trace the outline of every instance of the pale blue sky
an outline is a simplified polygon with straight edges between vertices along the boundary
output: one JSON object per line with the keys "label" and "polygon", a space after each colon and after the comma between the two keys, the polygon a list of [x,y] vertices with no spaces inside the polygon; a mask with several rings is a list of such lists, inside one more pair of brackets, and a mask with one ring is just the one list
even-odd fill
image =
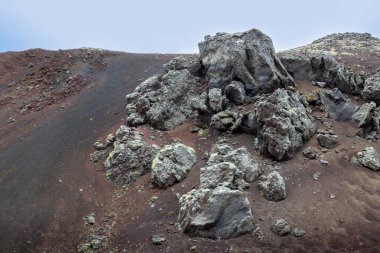
{"label": "pale blue sky", "polygon": [[138,0],[134,1],[112,0],[103,1],[93,0],[0,0],[0,51],[21,50],[32,48],[63,49],[85,47],[96,47],[115,50],[134,52],[170,52],[174,53],[197,52],[197,44],[206,34],[214,34],[219,31],[230,32],[235,32],[247,30],[251,28],[258,28],[271,37],[277,50],[281,50],[303,45],[309,43],[313,40],[325,35],[336,32],[370,32],[373,36],[380,37],[380,0],[363,0],[359,1],[343,0],[317,0],[313,1],[301,0],[276,1],[234,0],[230,1],[220,0],[209,1],[203,0],[182,1],[178,0]]}

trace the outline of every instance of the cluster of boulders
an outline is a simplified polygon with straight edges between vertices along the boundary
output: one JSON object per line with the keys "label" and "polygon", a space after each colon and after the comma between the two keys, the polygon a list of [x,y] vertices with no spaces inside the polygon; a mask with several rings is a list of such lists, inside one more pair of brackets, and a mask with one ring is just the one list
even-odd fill
{"label": "cluster of boulders", "polygon": [[[299,94],[293,90],[294,82],[276,55],[270,38],[257,30],[253,29],[247,32],[233,34],[219,33],[214,36],[206,36],[204,41],[199,43],[200,55],[175,58],[165,66],[165,73],[153,76],[140,84],[132,94],[127,95],[127,104],[128,124],[133,126],[148,123],[157,129],[166,130],[174,128],[195,114],[199,116],[200,124],[207,124],[221,131],[233,131],[242,130],[257,135],[260,141],[261,151],[279,160],[290,159],[315,132],[316,127],[304,104],[300,102]],[[200,87],[205,81],[207,85],[206,91],[200,93]]]}
{"label": "cluster of boulders", "polygon": [[[225,239],[239,236],[243,234],[252,232],[255,228],[250,204],[243,190],[249,187],[249,183],[255,180],[262,173],[257,163],[245,147],[235,149],[224,143],[219,143],[214,145],[206,165],[200,171],[200,184],[198,189],[194,189],[182,196],[179,201],[180,207],[178,219],[178,227],[180,231],[190,234],[216,239]],[[259,187],[263,190],[266,197],[271,200],[278,201],[284,199],[286,196],[285,184],[283,179],[277,171],[270,173],[266,176],[259,177]]]}

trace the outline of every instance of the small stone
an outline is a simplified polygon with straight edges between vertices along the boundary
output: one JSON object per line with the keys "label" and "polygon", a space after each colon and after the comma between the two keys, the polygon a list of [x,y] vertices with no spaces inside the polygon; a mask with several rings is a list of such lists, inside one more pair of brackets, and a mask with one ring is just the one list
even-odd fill
{"label": "small stone", "polygon": [[330,199],[335,199],[337,197],[333,194],[330,194]]}
{"label": "small stone", "polygon": [[314,180],[318,180],[320,175],[322,174],[319,172],[315,172],[317,173],[313,174],[313,178]]}
{"label": "small stone", "polygon": [[312,147],[308,147],[303,150],[303,155],[308,158],[311,159],[316,159],[317,156],[315,152]]}
{"label": "small stone", "polygon": [[290,231],[290,227],[288,223],[283,219],[279,219],[273,224],[272,228],[273,232],[274,232],[278,235],[283,236],[289,233]]}
{"label": "small stone", "polygon": [[322,165],[326,166],[330,163],[328,161],[324,160],[321,159],[320,162]]}
{"label": "small stone", "polygon": [[95,214],[91,213],[93,214],[88,215],[84,217],[85,223],[87,225],[94,225],[95,223],[95,219],[96,221],[95,216]]}
{"label": "small stone", "polygon": [[195,133],[199,131],[201,129],[198,127],[192,127],[190,130],[190,132]]}
{"label": "small stone", "polygon": [[152,241],[154,245],[161,245],[166,241],[166,237],[162,236],[164,235],[156,234],[158,235],[153,235],[152,237]]}
{"label": "small stone", "polygon": [[57,181],[60,183],[64,182],[60,179]]}
{"label": "small stone", "polygon": [[298,228],[295,228],[293,229],[291,234],[295,237],[300,237],[304,236],[306,232],[302,229]]}
{"label": "small stone", "polygon": [[197,249],[198,248],[194,245],[195,246],[191,246],[190,249],[192,251],[196,251]]}

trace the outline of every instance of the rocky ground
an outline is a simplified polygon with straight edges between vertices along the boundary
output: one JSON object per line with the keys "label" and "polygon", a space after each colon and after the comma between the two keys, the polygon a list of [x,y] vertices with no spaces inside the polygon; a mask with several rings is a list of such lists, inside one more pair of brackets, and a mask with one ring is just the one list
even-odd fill
{"label": "rocky ground", "polygon": [[[318,40],[307,46],[275,54],[270,38],[255,29],[243,33],[208,36],[199,44],[201,54],[176,57],[168,55],[135,55],[87,49],[57,52],[35,51],[5,54],[2,58],[2,97],[12,97],[2,108],[1,178],[2,198],[2,248],[7,251],[24,252],[268,252],[276,251],[351,252],[377,252],[379,241],[377,234],[380,229],[379,159],[377,152],[380,148],[377,137],[380,125],[380,83],[376,73],[380,59],[380,41],[367,34],[334,34]],[[45,152],[58,152],[53,158],[40,159]],[[51,74],[45,83],[45,67]],[[72,81],[72,76],[79,76],[80,81]],[[20,184],[25,185],[26,192],[20,190]],[[126,103],[126,116],[122,107]],[[20,138],[20,145],[13,141]],[[38,184],[41,190],[34,191]],[[47,92],[50,96],[39,96]]]}

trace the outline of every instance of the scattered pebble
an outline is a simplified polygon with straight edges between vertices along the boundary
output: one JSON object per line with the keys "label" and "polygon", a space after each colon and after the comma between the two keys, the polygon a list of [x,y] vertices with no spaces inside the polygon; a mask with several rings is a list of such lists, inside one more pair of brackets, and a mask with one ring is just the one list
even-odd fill
{"label": "scattered pebble", "polygon": [[156,234],[158,235],[153,235],[152,237],[152,241],[154,245],[161,245],[166,241],[166,237],[162,236],[164,235]]}
{"label": "scattered pebble", "polygon": [[318,180],[320,175],[322,174],[319,172],[315,172],[317,173],[313,174],[313,178],[314,180]]}
{"label": "scattered pebble", "polygon": [[328,161],[324,160],[321,159],[320,162],[322,165],[326,166],[330,163]]}

